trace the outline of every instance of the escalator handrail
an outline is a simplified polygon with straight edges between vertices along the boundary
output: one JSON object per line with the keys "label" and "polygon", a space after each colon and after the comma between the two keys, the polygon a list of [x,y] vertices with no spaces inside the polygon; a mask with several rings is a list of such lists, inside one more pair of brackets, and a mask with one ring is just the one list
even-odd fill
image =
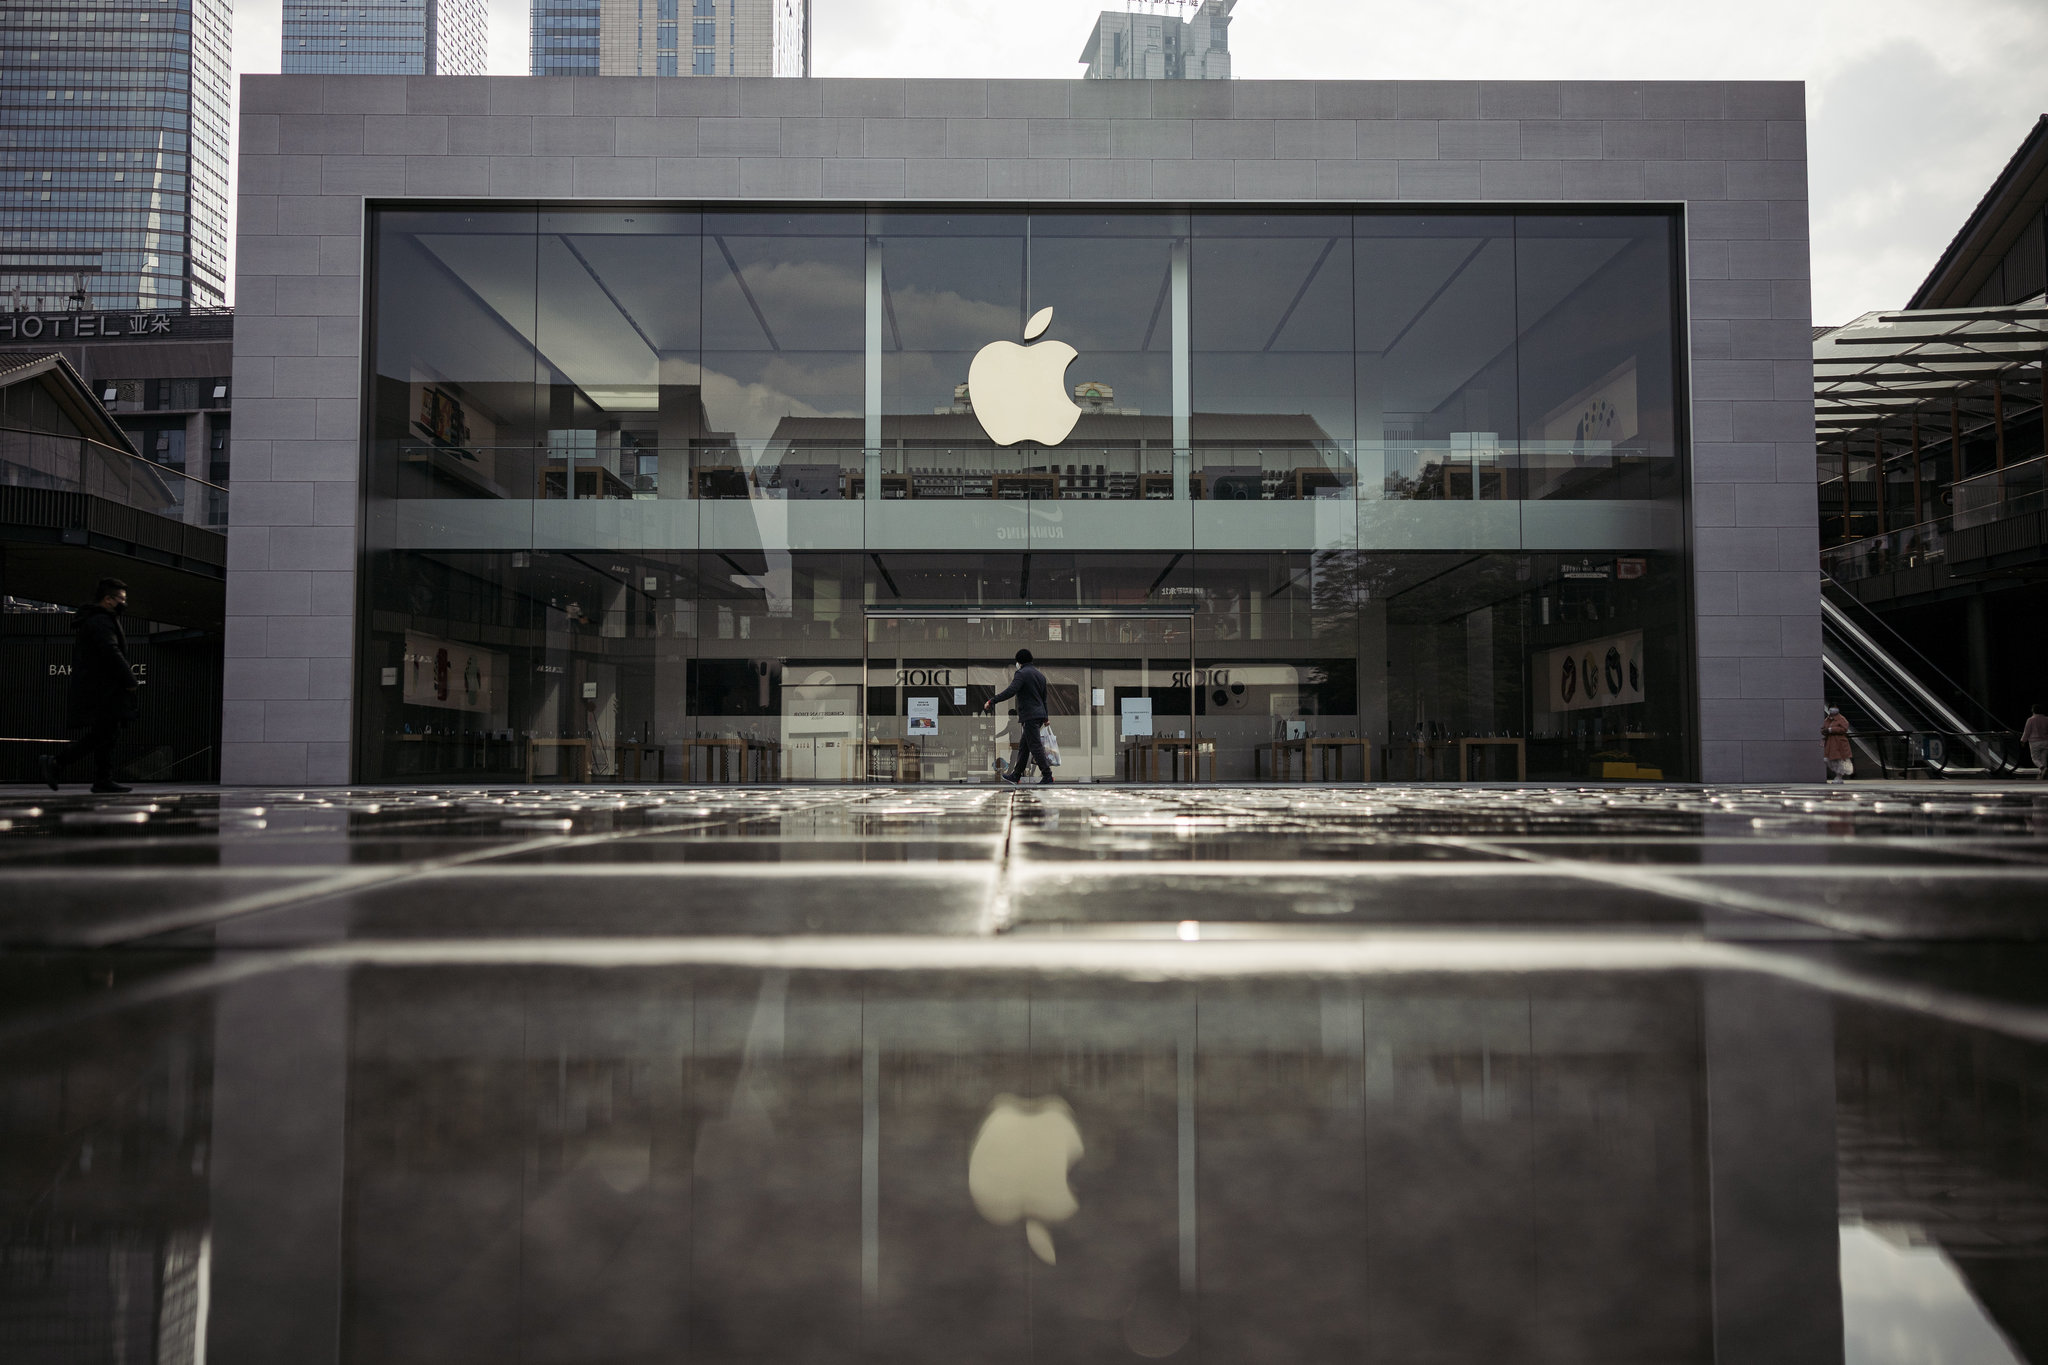
{"label": "escalator handrail", "polygon": [[1900,717],[1892,714],[1886,707],[1870,698],[1837,659],[1824,649],[1823,658],[1823,668],[1833,676],[1836,684],[1852,695],[1853,700],[1871,714],[1873,718],[1897,730],[1904,730]]}
{"label": "escalator handrail", "polygon": [[1877,613],[1830,575],[1822,572],[1823,606],[1833,608],[1835,613],[1855,628],[1868,644],[1914,679],[1935,679],[1952,697],[1961,699],[1977,712],[1977,724],[1981,729],[1987,721],[1992,731],[2006,728],[2005,721],[1993,713],[1893,628]]}
{"label": "escalator handrail", "polygon": [[[2002,773],[2016,769],[2016,762],[1982,741],[1984,735],[2012,733],[2008,729],[1984,730],[1969,725],[1945,702],[1933,693],[1912,671],[1894,658],[1824,592],[1821,600],[1824,624],[1840,633],[1864,655],[1863,663],[1876,665],[1887,676],[1885,680],[1902,693],[1905,699],[1926,708],[1926,714],[1942,724],[1927,728],[1928,733],[1942,733],[1974,750],[1986,771]],[[1848,677],[1841,661],[1831,658],[1824,642],[1823,667],[1835,674],[1836,682],[1855,695],[1857,700],[1872,712],[1873,718],[1890,721],[1897,728],[1897,718],[1890,716]]]}
{"label": "escalator handrail", "polygon": [[1921,682],[1918,677],[1892,657],[1838,607],[1822,597],[1823,616],[1867,655],[1890,665],[1891,682],[1958,735],[1970,732],[1973,728]]}

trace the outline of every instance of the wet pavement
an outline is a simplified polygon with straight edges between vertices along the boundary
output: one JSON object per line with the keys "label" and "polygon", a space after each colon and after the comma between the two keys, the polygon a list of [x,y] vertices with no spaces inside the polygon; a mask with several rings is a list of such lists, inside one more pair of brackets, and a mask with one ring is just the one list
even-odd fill
{"label": "wet pavement", "polygon": [[2048,1362],[2048,791],[1860,783],[1846,788],[1098,788],[155,791],[117,799],[0,793],[0,1361],[463,1362],[1191,1361]]}

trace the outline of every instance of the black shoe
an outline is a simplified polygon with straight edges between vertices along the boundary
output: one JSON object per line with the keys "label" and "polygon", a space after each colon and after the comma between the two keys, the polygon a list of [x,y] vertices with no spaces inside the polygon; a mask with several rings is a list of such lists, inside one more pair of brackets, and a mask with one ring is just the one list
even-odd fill
{"label": "black shoe", "polygon": [[93,794],[124,794],[132,792],[132,788],[112,782],[95,782],[91,788]]}
{"label": "black shoe", "polygon": [[43,780],[47,783],[50,790],[54,792],[59,790],[58,767],[55,757],[51,755],[45,754],[38,757],[38,768]]}

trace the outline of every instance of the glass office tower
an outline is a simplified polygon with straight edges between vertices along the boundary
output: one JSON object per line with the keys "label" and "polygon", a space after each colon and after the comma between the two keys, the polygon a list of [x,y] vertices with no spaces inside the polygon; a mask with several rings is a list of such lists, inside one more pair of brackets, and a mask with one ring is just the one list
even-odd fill
{"label": "glass office tower", "polygon": [[535,76],[597,76],[600,71],[601,0],[532,0],[529,39],[530,52],[529,73]]}
{"label": "glass office tower", "polygon": [[0,11],[0,200],[0,307],[13,311],[164,311],[225,303],[231,8],[226,0],[107,0],[89,5],[3,1]]}
{"label": "glass office tower", "polygon": [[362,780],[486,778],[986,782],[1018,731],[981,711],[1026,646],[1046,668],[1066,780],[1692,778],[1696,767],[1676,229],[1670,211],[932,209],[878,212],[759,206],[723,208],[408,207],[373,212],[356,747]]}
{"label": "glass office tower", "polygon": [[450,75],[484,74],[487,57],[487,14],[485,0],[363,0],[340,4],[286,0],[282,13],[282,72],[287,73]]}

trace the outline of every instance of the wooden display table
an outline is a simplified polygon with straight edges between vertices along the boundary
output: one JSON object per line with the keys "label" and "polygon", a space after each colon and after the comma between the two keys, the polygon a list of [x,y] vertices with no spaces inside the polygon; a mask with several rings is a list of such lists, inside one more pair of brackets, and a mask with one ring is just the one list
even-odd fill
{"label": "wooden display table", "polygon": [[904,739],[878,739],[864,742],[862,772],[867,780],[878,780],[878,771],[886,762],[887,776],[879,779],[894,782],[921,782],[921,753],[915,741]]}
{"label": "wooden display table", "polygon": [[[665,783],[665,746],[657,744],[626,743],[615,746],[620,766],[619,776],[623,780],[642,781],[645,761],[651,755],[656,769],[656,781]],[[624,760],[629,754],[632,759],[633,774],[630,779],[625,779]]]}
{"label": "wooden display table", "polygon": [[[1124,741],[1125,781],[1157,781],[1162,753],[1168,756],[1172,773],[1171,781],[1199,780],[1199,760],[1206,755],[1208,761],[1209,781],[1214,783],[1217,745],[1214,740],[1198,736],[1193,739],[1167,737],[1135,738]],[[1189,775],[1186,780],[1180,775],[1183,756],[1188,759]],[[1136,775],[1142,766],[1146,774],[1142,779]]]}
{"label": "wooden display table", "polygon": [[1526,741],[1521,738],[1495,737],[1468,737],[1457,740],[1459,759],[1459,780],[1471,780],[1473,750],[1491,747],[1509,747],[1514,751],[1517,781],[1526,781]]}
{"label": "wooden display table", "polygon": [[527,740],[527,756],[525,768],[526,781],[530,783],[535,780],[536,757],[539,750],[545,748],[567,750],[577,757],[578,776],[576,780],[587,782],[590,776],[590,741],[587,737],[571,738],[551,738],[535,737]]}
{"label": "wooden display table", "polygon": [[[749,759],[777,751],[779,747],[771,742],[742,737],[713,737],[697,736],[684,741],[689,755],[687,771],[689,781],[696,781],[696,760],[700,751],[705,757],[705,783],[748,782]],[[761,780],[773,780],[772,776]]]}
{"label": "wooden display table", "polygon": [[1395,754],[1406,754],[1409,771],[1404,780],[1417,781],[1438,781],[1439,758],[1455,751],[1455,743],[1451,741],[1406,740],[1388,745],[1386,778],[1392,781],[1395,777],[1393,760]]}
{"label": "wooden display table", "polygon": [[1262,749],[1271,751],[1275,782],[1288,780],[1285,774],[1299,760],[1302,783],[1310,781],[1309,770],[1314,759],[1320,758],[1320,782],[1344,781],[1345,753],[1355,748],[1361,759],[1359,781],[1371,781],[1371,741],[1362,737],[1310,737],[1297,740],[1282,740],[1254,749],[1254,780],[1260,780],[1259,760]]}

